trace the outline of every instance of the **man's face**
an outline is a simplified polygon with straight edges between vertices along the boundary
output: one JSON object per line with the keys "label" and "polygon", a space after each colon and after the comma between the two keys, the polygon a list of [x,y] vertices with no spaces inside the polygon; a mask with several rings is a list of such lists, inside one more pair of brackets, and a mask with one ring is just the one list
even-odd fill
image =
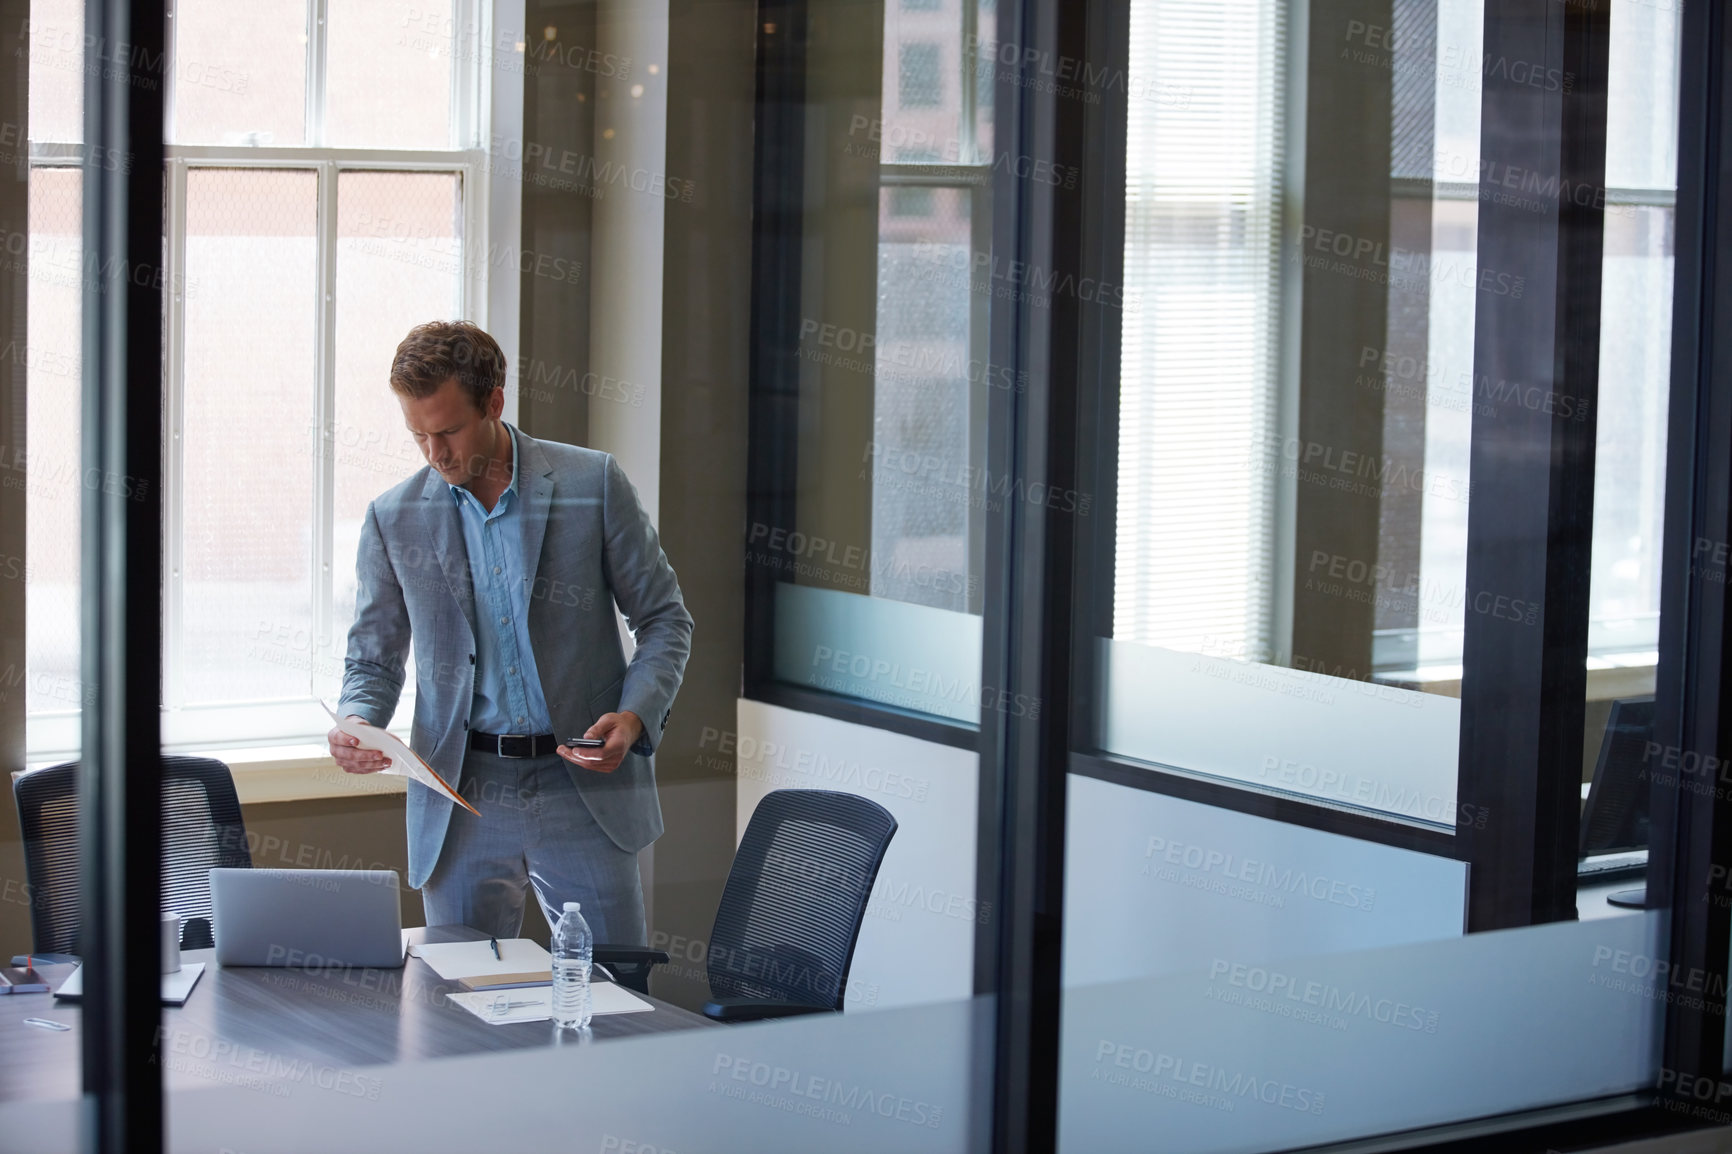
{"label": "man's face", "polygon": [[479,411],[454,377],[444,382],[432,395],[418,399],[397,394],[408,429],[429,463],[450,485],[465,485],[484,472],[497,446],[500,427],[497,422],[503,408],[503,389],[496,387],[489,396],[485,411]]}

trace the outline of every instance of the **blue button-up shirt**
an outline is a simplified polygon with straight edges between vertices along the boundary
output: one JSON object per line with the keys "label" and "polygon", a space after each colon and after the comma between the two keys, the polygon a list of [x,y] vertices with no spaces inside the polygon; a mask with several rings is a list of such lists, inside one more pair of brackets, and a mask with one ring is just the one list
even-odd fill
{"label": "blue button-up shirt", "polygon": [[512,481],[489,512],[467,488],[449,485],[459,511],[474,589],[477,630],[475,686],[469,717],[469,729],[496,734],[547,734],[553,729],[537,670],[528,631],[528,595],[533,574],[526,573],[523,552],[523,515],[518,483],[521,449],[512,426],[505,426],[513,438]]}

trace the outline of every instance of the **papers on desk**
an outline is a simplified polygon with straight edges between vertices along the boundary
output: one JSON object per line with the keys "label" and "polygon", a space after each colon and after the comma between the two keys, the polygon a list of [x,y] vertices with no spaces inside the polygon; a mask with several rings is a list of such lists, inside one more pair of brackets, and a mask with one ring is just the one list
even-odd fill
{"label": "papers on desk", "polygon": [[[543,986],[496,991],[454,992],[445,995],[453,1003],[491,1024],[509,1024],[551,1020],[551,986]],[[591,982],[592,1011],[595,1016],[650,1011],[655,1007],[621,986],[607,982]],[[496,1016],[490,1009],[496,999],[504,999],[506,1008],[503,1014]]]}
{"label": "papers on desk", "polygon": [[42,992],[48,992],[50,987],[39,972],[32,967],[0,967],[0,995],[23,994]]}
{"label": "papers on desk", "polygon": [[382,752],[391,760],[382,773],[409,777],[478,816],[479,812],[447,784],[442,777],[395,735],[365,722],[346,718],[339,719],[332,709],[321,700],[321,704],[338,729],[360,741],[361,748]]}
{"label": "papers on desk", "polygon": [[414,945],[410,947],[410,955],[420,957],[444,980],[454,980],[542,972],[551,973],[551,954],[531,939],[511,938],[499,940],[499,958],[495,957],[489,940]]}
{"label": "papers on desk", "polygon": [[[161,1000],[163,1004],[179,1006],[185,1003],[204,970],[205,962],[183,963],[181,970],[161,975]],[[76,999],[82,996],[82,968],[80,964],[55,993],[57,998]]]}

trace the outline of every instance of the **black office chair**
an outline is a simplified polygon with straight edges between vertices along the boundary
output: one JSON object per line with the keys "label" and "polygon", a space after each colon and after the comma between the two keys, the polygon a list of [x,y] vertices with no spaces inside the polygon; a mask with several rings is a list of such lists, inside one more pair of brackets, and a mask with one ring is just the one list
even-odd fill
{"label": "black office chair", "polygon": [[[847,793],[805,790],[776,790],[765,796],[752,816],[729,873],[710,940],[706,965],[712,998],[704,1007],[705,1015],[726,1023],[842,1010],[850,963],[876,875],[898,823],[882,805]],[[646,993],[649,969],[669,959],[663,951],[597,946],[595,959],[612,969],[622,982]]]}
{"label": "black office chair", "polygon": [[[243,820],[230,769],[222,762],[208,758],[165,756],[162,761],[162,909],[176,911],[183,917],[182,949],[209,948],[214,945],[211,926],[212,906],[207,872],[214,867],[252,867]],[[14,793],[23,837],[36,960],[76,961],[79,948],[78,762],[70,762],[20,775],[14,781]]]}

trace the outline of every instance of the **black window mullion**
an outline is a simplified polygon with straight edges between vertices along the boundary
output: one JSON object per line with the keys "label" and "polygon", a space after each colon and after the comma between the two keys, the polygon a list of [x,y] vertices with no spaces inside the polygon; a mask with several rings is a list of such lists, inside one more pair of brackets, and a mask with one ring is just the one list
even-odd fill
{"label": "black window mullion", "polygon": [[[1078,488],[1088,499],[1088,515],[1076,519],[1076,574],[1073,592],[1069,711],[1073,750],[1094,750],[1102,702],[1099,653],[1103,640],[1113,636],[1120,439],[1121,368],[1124,310],[1102,307],[1085,309],[1080,319],[1077,404]],[[1082,229],[1083,268],[1078,274],[1104,286],[1124,287],[1128,106],[1126,85],[1104,84],[1088,130],[1085,184],[1088,190]],[[1089,32],[1090,59],[1104,75],[1129,77],[1130,0],[1096,0],[1098,15]],[[1095,750],[1098,760],[1111,760],[1110,756]],[[1076,754],[1069,757],[1074,773]]]}
{"label": "black window mullion", "polygon": [[158,1151],[164,1140],[159,1026],[161,541],[162,300],[159,275],[164,201],[163,97],[166,19],[163,0],[88,0],[84,41],[104,57],[86,68],[82,328],[81,756],[79,841],[81,878],[83,1146],[90,1151]]}
{"label": "black window mullion", "polygon": [[[1474,378],[1458,799],[1487,814],[1487,822],[1459,826],[1470,867],[1468,922],[1473,931],[1573,918],[1585,698],[1598,377],[1603,205],[1567,190],[1604,188],[1609,0],[1563,6],[1550,0],[1514,0],[1486,7],[1474,365]],[[1540,212],[1498,194],[1498,181],[1517,168],[1559,193]],[[1537,623],[1508,608],[1517,603],[1540,606]],[[1534,75],[1557,78],[1552,84],[1529,83]],[[1553,403],[1531,405],[1536,394]]]}
{"label": "black window mullion", "polygon": [[806,0],[759,0],[756,90],[757,121],[754,166],[747,479],[747,559],[743,694],[756,699],[774,680],[774,638],[777,571],[773,554],[767,564],[753,559],[753,553],[778,534],[794,531],[800,394],[800,340],[806,120]]}
{"label": "black window mullion", "polygon": [[976,990],[996,992],[990,1129],[994,1151],[1054,1149],[1057,1133],[1066,792],[1070,745],[1072,632],[1078,585],[1076,558],[1079,515],[1021,495],[1078,490],[1084,474],[1077,439],[1084,344],[1099,333],[1084,316],[1100,307],[1058,287],[1049,293],[1031,292],[1029,283],[1073,284],[1091,273],[1085,249],[1106,140],[1092,105],[1045,84],[1018,84],[1027,61],[1102,60],[1107,54],[1104,4],[1000,3],[996,43],[1019,46],[1020,65],[996,65],[990,363],[1027,388],[996,393],[988,412],[987,476],[1010,495],[988,510],[985,538],[979,858],[980,891],[995,893],[994,931],[977,939]]}
{"label": "black window mullion", "polygon": [[1722,4],[1692,4],[1682,15],[1672,363],[1659,664],[1657,675],[1651,809],[1650,907],[1671,908],[1668,961],[1691,995],[1667,999],[1661,1089],[1675,1092],[1723,1082],[1729,939],[1732,935],[1732,891],[1715,870],[1732,862],[1732,772],[1717,762],[1732,751],[1732,670],[1728,669],[1727,541],[1732,540],[1732,346],[1722,334],[1732,333],[1732,293],[1724,282],[1724,270],[1732,269],[1732,210],[1723,173],[1732,159],[1732,93],[1724,79],[1732,53],[1732,22]]}

